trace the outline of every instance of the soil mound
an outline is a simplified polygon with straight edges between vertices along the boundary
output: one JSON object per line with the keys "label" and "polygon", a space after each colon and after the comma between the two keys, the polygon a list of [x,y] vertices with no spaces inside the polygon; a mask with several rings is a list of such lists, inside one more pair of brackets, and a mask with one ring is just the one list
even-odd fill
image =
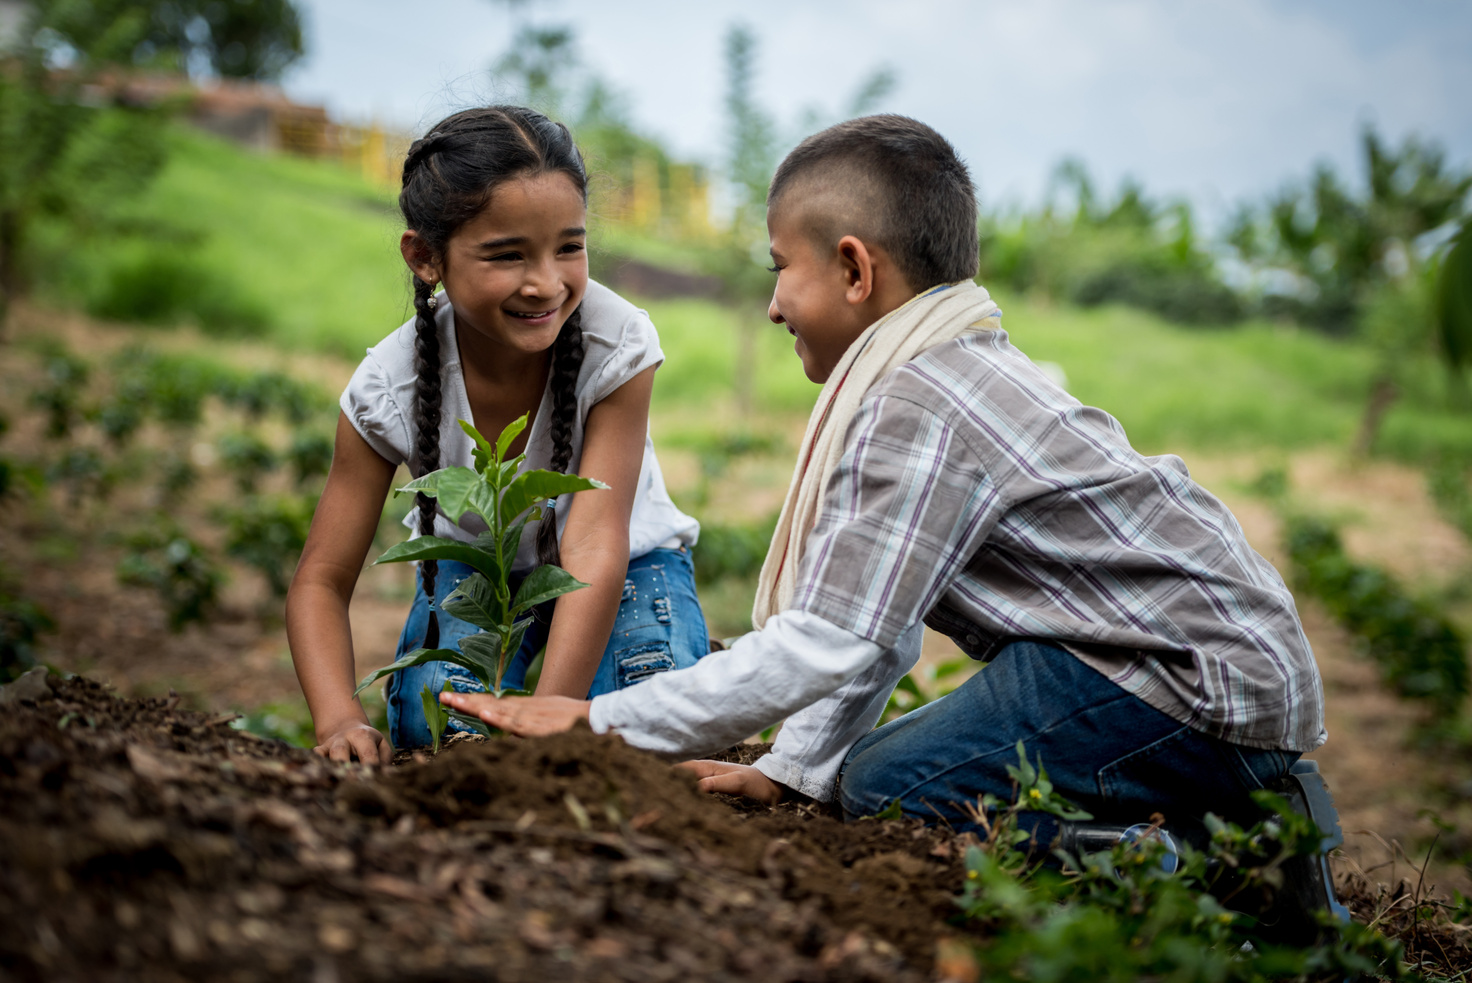
{"label": "soil mound", "polygon": [[436,756],[418,755],[387,772],[340,764],[230,728],[229,720],[177,709],[170,700],[122,700],[87,679],[51,679],[45,691],[6,705],[0,721],[0,974],[26,980],[221,979],[404,980],[925,979],[954,907],[950,899],[962,879],[959,844],[946,834],[904,822],[841,824],[809,807],[742,809],[702,793],[663,761],[583,730],[543,740],[456,741]]}

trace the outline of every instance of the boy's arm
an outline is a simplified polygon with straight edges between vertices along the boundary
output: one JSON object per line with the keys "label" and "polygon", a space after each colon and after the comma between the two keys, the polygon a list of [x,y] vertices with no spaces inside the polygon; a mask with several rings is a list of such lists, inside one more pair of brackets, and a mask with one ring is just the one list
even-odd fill
{"label": "boy's arm", "polygon": [[754,767],[773,781],[820,801],[831,800],[840,768],[850,748],[877,724],[897,683],[919,660],[924,625],[918,623],[868,668],[839,689],[790,716],[782,726],[771,752],[754,762]]}
{"label": "boy's arm", "polygon": [[496,698],[487,694],[443,693],[441,702],[519,736],[540,736],[565,730],[585,718],[597,733],[617,732],[631,745],[662,754],[686,758],[724,749],[830,695],[864,673],[887,653],[883,647],[809,613],[787,610],[770,618],[762,630],[742,636],[730,649],[709,654],[689,668],[657,674],[638,685],[596,697],[590,702],[554,696]]}
{"label": "boy's arm", "polygon": [[616,732],[637,747],[672,756],[692,757],[729,747],[839,689],[868,670],[885,652],[879,645],[805,612],[785,611],[769,619],[762,630],[744,635],[728,650],[710,654],[688,669],[655,675],[636,686],[599,696],[592,701],[589,722],[595,732]]}

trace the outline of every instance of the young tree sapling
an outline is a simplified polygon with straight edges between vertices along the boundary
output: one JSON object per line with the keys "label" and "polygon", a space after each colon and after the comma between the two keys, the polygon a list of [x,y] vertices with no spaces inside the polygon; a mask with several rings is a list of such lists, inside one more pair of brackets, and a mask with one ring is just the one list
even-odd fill
{"label": "young tree sapling", "polygon": [[[527,425],[526,414],[505,427],[493,446],[468,422],[458,421],[475,442],[474,467],[448,467],[423,476],[398,489],[397,493],[422,493],[437,500],[441,510],[456,523],[469,510],[481,517],[488,529],[472,543],[426,535],[393,546],[374,563],[437,560],[457,561],[477,570],[446,597],[441,606],[445,612],[482,630],[461,640],[459,649],[417,649],[362,679],[354,695],[390,673],[431,661],[446,661],[466,668],[497,698],[512,691],[502,688],[502,679],[533,618],[534,607],[588,585],[554,564],[541,565],[524,578],[513,596],[510,584],[511,571],[526,522],[543,519],[545,502],[562,494],[609,487],[599,481],[546,470],[531,470],[518,474],[526,454],[505,460],[508,447]],[[450,715],[484,732],[485,726],[479,720],[450,711]],[[426,687],[421,696],[427,706],[438,697]]]}

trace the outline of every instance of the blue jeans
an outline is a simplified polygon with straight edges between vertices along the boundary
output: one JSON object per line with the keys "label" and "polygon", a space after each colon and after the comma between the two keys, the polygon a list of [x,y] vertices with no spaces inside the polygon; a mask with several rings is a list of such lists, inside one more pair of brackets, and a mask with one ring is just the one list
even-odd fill
{"label": "blue jeans", "polygon": [[[953,692],[867,734],[849,751],[840,774],[838,796],[846,820],[874,814],[897,798],[904,813],[933,821],[939,817],[959,829],[981,832],[960,808],[989,792],[1009,802],[1014,792],[1005,766],[1017,764],[1016,743],[1023,741],[1029,761],[1041,761],[1057,791],[1104,822],[1145,822],[1158,811],[1173,825],[1192,828],[1207,811],[1237,822],[1254,820],[1256,808],[1247,794],[1286,774],[1297,752],[1255,749],[1216,739],[1185,726],[1133,696],[1065,650],[1043,643],[1024,641],[1007,645],[991,663]],[[1023,815],[1021,827],[1036,830],[1038,843],[1050,843],[1058,830],[1054,819],[1036,813]]]}
{"label": "blue jeans", "polygon": [[[689,667],[709,652],[708,632],[695,590],[692,560],[688,549],[657,549],[630,561],[613,630],[587,697],[591,697],[633,685],[659,672]],[[419,694],[426,685],[437,694],[447,679],[457,692],[484,692],[484,688],[470,671],[448,662],[432,661],[391,674],[387,687],[388,723],[392,744],[398,749],[432,744]],[[440,561],[435,586],[440,648],[459,648],[460,640],[479,631],[475,626],[446,614],[437,604],[475,571],[462,563]],[[521,688],[533,660],[546,643],[549,625],[538,618],[529,628],[519,650],[512,658],[501,684],[506,688]],[[427,630],[430,607],[421,580],[394,659],[421,647]],[[470,731],[465,725],[451,719],[450,732]]]}

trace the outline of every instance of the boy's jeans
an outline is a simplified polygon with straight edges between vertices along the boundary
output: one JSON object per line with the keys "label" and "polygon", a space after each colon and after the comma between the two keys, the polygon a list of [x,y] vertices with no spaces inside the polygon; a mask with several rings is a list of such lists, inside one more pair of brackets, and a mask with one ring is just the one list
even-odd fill
{"label": "boy's jeans", "polygon": [[[709,652],[709,636],[695,590],[692,560],[688,549],[657,549],[630,561],[614,628],[587,697],[631,686],[656,673],[676,668],[687,668]],[[432,661],[390,675],[386,690],[390,742],[398,749],[432,744],[420,697],[424,685],[438,694],[447,678],[458,692],[484,692],[479,682],[469,670],[448,662]],[[519,652],[513,656],[501,684],[508,688],[521,688],[533,659],[546,643],[549,625],[539,620],[528,629]],[[428,626],[429,605],[421,581],[398,645],[395,660],[421,646]],[[462,563],[440,561],[434,591],[439,602],[475,571]],[[480,630],[437,609],[441,648],[458,648],[461,639]],[[469,732],[470,728],[452,719],[448,732]]]}
{"label": "boy's jeans", "polygon": [[[991,663],[952,693],[869,733],[849,751],[839,778],[839,801],[848,820],[877,813],[897,797],[905,814],[946,821],[958,829],[980,831],[960,808],[988,791],[1009,802],[1015,792],[1005,766],[1017,764],[1016,744],[1021,739],[1031,762],[1041,761],[1057,791],[1101,820],[1122,823],[1148,822],[1152,813],[1161,812],[1169,823],[1192,827],[1208,811],[1237,822],[1253,821],[1256,808],[1247,794],[1284,775],[1299,755],[1295,752],[1249,748],[1219,740],[1185,726],[1133,696],[1061,648],[1039,642],[1016,642],[1005,647]],[[1024,813],[1022,827],[1036,830],[1038,843],[1051,843],[1058,827],[1052,817]]]}

